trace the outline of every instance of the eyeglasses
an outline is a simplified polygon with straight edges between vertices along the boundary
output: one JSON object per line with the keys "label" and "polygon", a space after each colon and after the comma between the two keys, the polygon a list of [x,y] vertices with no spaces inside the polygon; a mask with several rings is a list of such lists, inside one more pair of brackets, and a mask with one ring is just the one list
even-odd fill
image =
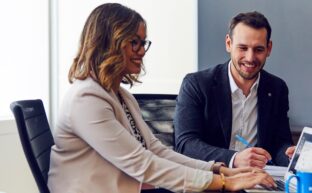
{"label": "eyeglasses", "polygon": [[144,48],[145,52],[147,52],[152,42],[148,40],[134,39],[130,41],[130,42],[132,46],[132,51],[134,52],[138,52],[142,46]]}

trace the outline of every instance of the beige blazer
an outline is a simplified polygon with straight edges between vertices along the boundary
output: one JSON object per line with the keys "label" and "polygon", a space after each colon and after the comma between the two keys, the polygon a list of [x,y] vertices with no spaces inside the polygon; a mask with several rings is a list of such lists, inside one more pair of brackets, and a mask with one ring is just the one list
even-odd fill
{"label": "beige blazer", "polygon": [[54,131],[54,135],[55,145],[52,147],[48,186],[52,193],[139,193],[142,183],[147,183],[155,186],[159,186],[176,192],[201,191],[211,183],[212,177],[211,167],[214,162],[205,162],[192,159],[177,153],[167,148],[153,135],[141,116],[139,107],[134,97],[124,89],[120,88],[120,92],[135,121],[136,125],[141,132],[146,142],[147,150],[130,134],[130,124],[114,92],[107,92],[97,83],[93,79],[89,78],[85,80],[76,80],[65,97],[60,109],[58,122]]}

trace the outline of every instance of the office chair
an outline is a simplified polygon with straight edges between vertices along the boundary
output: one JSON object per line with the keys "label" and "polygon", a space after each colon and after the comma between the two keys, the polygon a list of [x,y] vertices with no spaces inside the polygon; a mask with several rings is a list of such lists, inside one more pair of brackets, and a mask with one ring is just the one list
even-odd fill
{"label": "office chair", "polygon": [[162,143],[170,148],[174,148],[174,138],[173,119],[176,103],[176,99],[177,95],[173,94],[134,94],[134,96],[138,102],[141,109],[142,116],[144,120],[150,128],[153,133]]}
{"label": "office chair", "polygon": [[26,157],[32,173],[34,177],[40,193],[49,193],[49,190],[47,186],[48,173],[49,169],[50,159],[51,146],[54,145],[54,140],[51,132],[42,101],[39,99],[35,100],[24,100],[18,101],[11,103],[10,107],[14,115],[20,139],[23,149],[24,153]]}

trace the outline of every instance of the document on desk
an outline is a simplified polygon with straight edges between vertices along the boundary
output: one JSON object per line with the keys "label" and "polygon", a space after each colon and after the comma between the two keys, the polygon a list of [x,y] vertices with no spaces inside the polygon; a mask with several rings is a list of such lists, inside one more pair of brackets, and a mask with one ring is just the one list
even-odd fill
{"label": "document on desk", "polygon": [[272,176],[281,176],[279,177],[285,176],[285,175],[287,171],[287,167],[279,166],[266,165],[264,168],[264,170]]}

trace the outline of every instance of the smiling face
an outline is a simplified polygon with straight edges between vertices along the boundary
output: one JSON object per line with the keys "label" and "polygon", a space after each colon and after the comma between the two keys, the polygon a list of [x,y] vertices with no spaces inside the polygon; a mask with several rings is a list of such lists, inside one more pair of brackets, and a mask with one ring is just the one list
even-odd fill
{"label": "smiling face", "polygon": [[230,54],[232,62],[231,70],[234,80],[239,82],[250,81],[255,81],[259,73],[265,64],[266,59],[270,54],[272,47],[272,42],[267,43],[267,32],[265,28],[256,29],[248,26],[242,23],[238,23],[233,31],[232,38],[228,34],[226,37],[226,49]]}
{"label": "smiling face", "polygon": [[145,53],[144,47],[142,46],[141,45],[137,52],[133,51],[133,42],[141,43],[141,40],[145,40],[146,36],[146,27],[144,23],[142,22],[141,22],[138,28],[138,30],[136,34],[127,44],[124,48],[124,60],[126,68],[125,69],[124,74],[139,74],[141,70],[143,57],[144,57]]}

